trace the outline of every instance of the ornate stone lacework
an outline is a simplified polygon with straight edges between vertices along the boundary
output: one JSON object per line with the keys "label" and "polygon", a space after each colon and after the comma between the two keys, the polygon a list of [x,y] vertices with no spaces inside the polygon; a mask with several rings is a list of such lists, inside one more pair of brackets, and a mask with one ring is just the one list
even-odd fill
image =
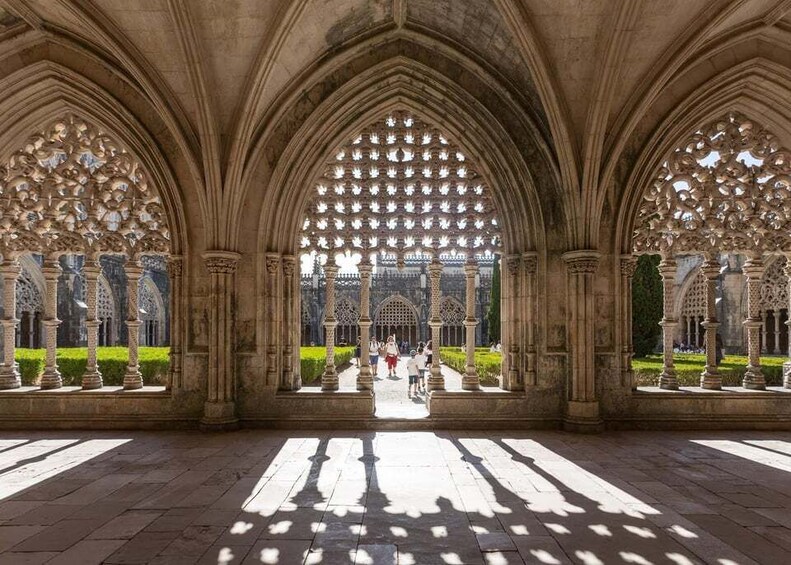
{"label": "ornate stone lacework", "polygon": [[466,315],[465,309],[463,305],[455,299],[451,297],[445,297],[441,299],[440,308],[440,315],[443,325],[463,325]]}
{"label": "ornate stone lacework", "polygon": [[302,233],[301,246],[304,253],[315,251],[319,254],[374,251],[397,258],[402,265],[406,255],[416,256],[433,249],[443,254],[470,253],[482,255],[496,251],[500,244],[500,232],[489,188],[478,174],[473,163],[438,130],[404,112],[397,112],[371,125],[349,144],[340,149],[317,183],[315,195],[309,205]]}
{"label": "ornate stone lacework", "polygon": [[311,325],[311,316],[309,311],[304,301],[301,305],[301,320],[303,325]]}
{"label": "ornate stone lacework", "polygon": [[115,319],[115,305],[111,288],[106,280],[102,277],[98,278],[97,293],[97,318],[101,320]]}
{"label": "ornate stone lacework", "polygon": [[706,292],[707,294],[706,280],[699,268],[696,268],[697,273],[692,284],[689,287],[685,295],[681,313],[682,316],[696,316],[705,317],[706,313]]}
{"label": "ornate stone lacework", "polygon": [[394,326],[417,325],[417,319],[414,311],[407,301],[402,296],[397,296],[385,301],[379,309],[376,316],[376,325],[383,326]]}
{"label": "ornate stone lacework", "polygon": [[763,276],[760,292],[760,306],[761,310],[772,310],[777,312],[789,308],[789,285],[788,280],[784,272],[786,261],[785,257],[780,257],[772,263]]}
{"label": "ornate stone lacework", "polygon": [[27,312],[32,314],[38,312],[43,312],[44,308],[43,298],[31,275],[28,270],[22,267],[16,286],[16,317],[20,318],[22,312]]}
{"label": "ornate stone lacework", "polygon": [[141,279],[139,284],[138,305],[140,313],[140,319],[145,321],[150,320],[155,321],[159,319],[159,307],[157,298],[155,295],[158,291],[153,283],[148,279]]}
{"label": "ornate stone lacework", "polygon": [[345,298],[339,298],[335,306],[336,320],[339,325],[357,325],[360,318],[360,313],[359,308],[356,304]]}
{"label": "ornate stone lacework", "polygon": [[676,254],[715,252],[750,253],[775,253],[791,249],[791,152],[780,146],[779,140],[759,124],[737,113],[730,113],[693,134],[671,154],[659,169],[646,193],[637,221],[634,242],[635,252]]}
{"label": "ornate stone lacework", "polygon": [[148,185],[147,176],[139,162],[108,134],[77,116],[69,114],[51,122],[44,130],[30,137],[24,145],[0,165],[0,247],[12,252],[39,252],[83,253],[90,251],[128,255],[143,253],[163,254],[169,252],[169,235],[161,202],[154,190]]}

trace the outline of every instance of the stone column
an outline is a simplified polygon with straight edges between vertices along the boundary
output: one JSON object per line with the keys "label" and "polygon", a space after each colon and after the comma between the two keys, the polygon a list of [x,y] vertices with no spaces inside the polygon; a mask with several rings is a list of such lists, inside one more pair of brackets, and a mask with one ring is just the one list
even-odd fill
{"label": "stone column", "polygon": [[632,281],[637,265],[638,258],[632,255],[622,255],[620,259],[621,307],[621,351],[622,385],[626,388],[633,389],[634,385],[632,366],[632,359],[634,354],[632,322]]}
{"label": "stone column", "polygon": [[266,306],[267,344],[266,381],[268,385],[275,386],[278,382],[277,376],[278,372],[277,362],[278,358],[277,352],[279,344],[279,336],[277,320],[278,288],[278,274],[281,262],[281,258],[279,254],[275,253],[267,253],[265,259],[267,275]]}
{"label": "stone column", "polygon": [[780,320],[780,310],[776,308],[773,310],[774,328],[774,343],[773,354],[780,354],[780,326],[781,328]]}
{"label": "stone column", "polygon": [[[788,327],[788,356],[791,360],[791,255],[786,255],[786,262],[784,268],[784,273],[787,279],[788,289],[789,303],[787,311],[788,318],[786,324]],[[785,388],[791,388],[791,361],[786,361],[783,366],[783,372],[784,378],[783,383]]]}
{"label": "stone column", "polygon": [[127,278],[127,319],[126,323],[128,330],[128,365],[123,381],[123,389],[130,390],[142,388],[143,380],[139,367],[139,331],[142,324],[139,315],[139,283],[144,271],[138,260],[128,259],[125,266],[125,271]]}
{"label": "stone column", "polygon": [[62,387],[62,378],[56,362],[57,350],[57,329],[61,322],[57,317],[57,301],[58,279],[62,271],[57,258],[48,258],[45,262],[42,272],[45,280],[44,317],[43,323],[46,352],[45,357],[45,366],[41,381],[41,389],[53,389]]}
{"label": "stone column", "polygon": [[505,262],[505,267],[503,280],[506,290],[504,297],[505,311],[505,324],[506,330],[504,338],[505,344],[504,353],[507,357],[507,374],[503,375],[503,388],[512,391],[524,390],[524,380],[520,368],[520,345],[521,341],[520,326],[517,314],[519,301],[521,294],[519,282],[521,255],[507,255]]}
{"label": "stone column", "polygon": [[673,358],[673,345],[675,332],[678,322],[674,317],[675,281],[677,266],[675,259],[663,257],[659,264],[658,269],[662,278],[663,286],[663,317],[660,323],[662,327],[663,341],[663,369],[659,381],[660,389],[677,390],[678,386]]}
{"label": "stone column", "polygon": [[429,272],[431,295],[431,313],[429,324],[431,329],[432,361],[429,377],[427,381],[427,388],[428,392],[445,390],[445,385],[444,378],[441,373],[440,359],[441,335],[442,320],[440,313],[441,289],[440,285],[443,265],[437,256],[435,255],[428,267]]}
{"label": "stone column", "polygon": [[766,319],[767,315],[767,311],[762,310],[760,314],[761,326],[761,341],[759,347],[759,351],[764,353],[768,353],[769,349],[767,341],[767,333],[768,335]]}
{"label": "stone column", "polygon": [[465,339],[466,353],[466,361],[465,374],[462,379],[462,390],[480,390],[480,381],[475,364],[475,335],[478,322],[475,316],[475,308],[476,304],[475,295],[475,278],[479,271],[478,264],[470,252],[470,256],[464,268],[466,287],[466,317],[464,322],[466,333]]}
{"label": "stone column", "polygon": [[283,285],[283,322],[282,326],[283,346],[283,364],[281,388],[285,390],[296,390],[300,388],[295,381],[294,364],[294,333],[295,329],[294,316],[294,304],[295,298],[294,294],[295,276],[297,269],[297,258],[292,255],[285,255],[282,259],[284,278]]}
{"label": "stone column", "polygon": [[102,271],[99,260],[86,258],[83,268],[83,272],[86,284],[86,303],[87,307],[86,318],[87,346],[87,356],[86,369],[82,379],[82,388],[88,390],[101,388],[103,384],[102,377],[98,367],[97,358],[98,333],[101,323],[98,319],[98,279]]}
{"label": "stone column", "polygon": [[525,384],[531,386],[536,385],[536,353],[535,332],[536,288],[537,256],[535,252],[527,252],[522,254],[525,284],[523,294],[526,301],[524,309],[523,331],[525,347]]}
{"label": "stone column", "polygon": [[569,314],[568,329],[570,354],[571,384],[566,416],[564,424],[566,429],[578,431],[598,431],[602,424],[595,392],[595,303],[594,276],[599,264],[600,254],[593,250],[579,250],[566,253],[562,256],[567,265],[568,273],[568,302]]}
{"label": "stone column", "polygon": [[747,310],[748,316],[744,323],[748,333],[748,363],[743,382],[743,387],[750,389],[765,389],[765,379],[760,366],[760,347],[759,332],[762,326],[760,307],[760,291],[764,266],[761,258],[748,258],[743,267],[743,271],[747,278]]}
{"label": "stone column", "polygon": [[21,269],[16,259],[10,260],[6,258],[0,269],[4,284],[3,301],[4,312],[2,321],[3,333],[3,362],[0,366],[0,389],[12,389],[21,387],[21,378],[15,358],[16,340],[16,330],[19,320],[15,318],[16,310],[16,285]]}
{"label": "stone column", "polygon": [[688,346],[692,346],[692,317],[688,315],[681,318],[686,325],[686,333],[685,340]]}
{"label": "stone column", "polygon": [[361,287],[360,296],[360,317],[359,322],[360,332],[361,352],[359,372],[357,379],[357,390],[373,390],[373,378],[370,363],[369,347],[370,337],[370,330],[372,323],[370,316],[370,292],[371,278],[373,267],[370,262],[366,256],[358,266]]}
{"label": "stone column", "polygon": [[705,389],[721,389],[722,379],[717,367],[716,353],[717,331],[720,324],[717,319],[715,297],[716,285],[721,269],[720,263],[713,257],[709,257],[701,267],[701,271],[705,278],[706,292],[705,299],[706,317],[702,324],[705,329],[706,366],[701,375],[700,386]]}
{"label": "stone column", "polygon": [[335,316],[335,281],[339,268],[335,265],[329,263],[330,259],[328,257],[328,264],[324,266],[326,298],[325,305],[325,320],[324,324],[325,328],[326,362],[325,369],[322,379],[322,391],[334,391],[339,389],[339,381],[335,366],[334,353],[335,329],[337,324]]}
{"label": "stone column", "polygon": [[202,257],[210,276],[210,305],[208,380],[208,392],[201,424],[202,429],[234,429],[238,423],[235,408],[235,395],[236,389],[234,347],[234,329],[233,325],[235,274],[240,257],[238,253],[222,250],[214,250],[203,253]]}
{"label": "stone column", "polygon": [[167,269],[169,278],[170,294],[170,366],[169,370],[170,376],[167,385],[167,389],[178,388],[182,387],[182,357],[183,353],[182,336],[182,319],[183,315],[182,300],[183,257],[174,255],[167,258]]}

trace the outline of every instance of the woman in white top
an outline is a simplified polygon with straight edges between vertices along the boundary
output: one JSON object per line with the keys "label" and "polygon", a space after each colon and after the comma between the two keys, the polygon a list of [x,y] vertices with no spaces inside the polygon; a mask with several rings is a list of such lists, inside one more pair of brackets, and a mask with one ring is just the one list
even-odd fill
{"label": "woman in white top", "polygon": [[377,376],[379,356],[379,351],[382,344],[374,337],[370,340],[369,347],[369,356],[371,371],[373,376]]}
{"label": "woman in white top", "polygon": [[395,376],[398,359],[400,354],[398,346],[395,341],[395,336],[388,336],[385,352],[385,359],[388,367],[389,377]]}

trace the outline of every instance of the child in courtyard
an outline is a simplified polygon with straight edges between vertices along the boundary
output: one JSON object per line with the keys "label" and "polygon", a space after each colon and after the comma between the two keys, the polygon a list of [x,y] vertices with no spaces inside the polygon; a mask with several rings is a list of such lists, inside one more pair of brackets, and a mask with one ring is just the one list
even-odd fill
{"label": "child in courtyard", "polygon": [[426,364],[427,360],[424,351],[424,347],[422,342],[418,346],[417,354],[415,358],[418,366],[418,390],[425,392],[425,382]]}
{"label": "child in courtyard", "polygon": [[416,352],[414,349],[410,351],[410,358],[408,359],[406,364],[408,376],[408,398],[412,398],[413,396],[417,396],[418,380],[419,371],[418,364],[416,357]]}

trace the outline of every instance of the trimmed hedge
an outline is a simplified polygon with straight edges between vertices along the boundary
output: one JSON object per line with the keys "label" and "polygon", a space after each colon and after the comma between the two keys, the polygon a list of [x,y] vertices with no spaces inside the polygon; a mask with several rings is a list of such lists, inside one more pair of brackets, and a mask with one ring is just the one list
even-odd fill
{"label": "trimmed hedge", "polygon": [[[300,361],[301,377],[303,384],[309,384],[314,381],[322,375],[324,371],[326,363],[326,349],[322,346],[307,346],[300,348]],[[337,368],[349,362],[352,358],[354,354],[354,346],[348,347],[335,347],[335,361]]]}
{"label": "trimmed hedge", "polygon": [[[705,366],[705,354],[674,354],[674,364],[678,381],[680,386],[699,386],[701,374]],[[659,378],[663,364],[661,355],[651,355],[641,358],[635,358],[632,363],[634,374],[634,379],[636,386],[658,386]],[[744,356],[726,355],[719,367],[724,386],[741,386],[748,359]],[[782,386],[782,366],[787,357],[761,357],[761,364],[763,373],[769,386]]]}
{"label": "trimmed hedge", "polygon": [[[139,363],[145,385],[162,386],[166,384],[169,365],[169,347],[140,347],[139,352]],[[124,347],[99,347],[97,351],[99,369],[102,374],[104,384],[110,386],[122,386],[128,360],[128,350]],[[57,353],[57,363],[63,379],[64,386],[80,386],[87,362],[87,348],[58,348]],[[40,384],[40,378],[44,368],[45,349],[16,349],[16,359],[20,368],[22,384],[26,386],[34,386]]]}
{"label": "trimmed hedge", "polygon": [[[475,355],[475,366],[481,382],[482,386],[498,386],[501,369],[502,357],[501,353],[491,353],[488,348],[476,348]],[[466,370],[466,353],[462,352],[460,348],[442,348],[440,354],[441,361],[451,368],[464,375]]]}

